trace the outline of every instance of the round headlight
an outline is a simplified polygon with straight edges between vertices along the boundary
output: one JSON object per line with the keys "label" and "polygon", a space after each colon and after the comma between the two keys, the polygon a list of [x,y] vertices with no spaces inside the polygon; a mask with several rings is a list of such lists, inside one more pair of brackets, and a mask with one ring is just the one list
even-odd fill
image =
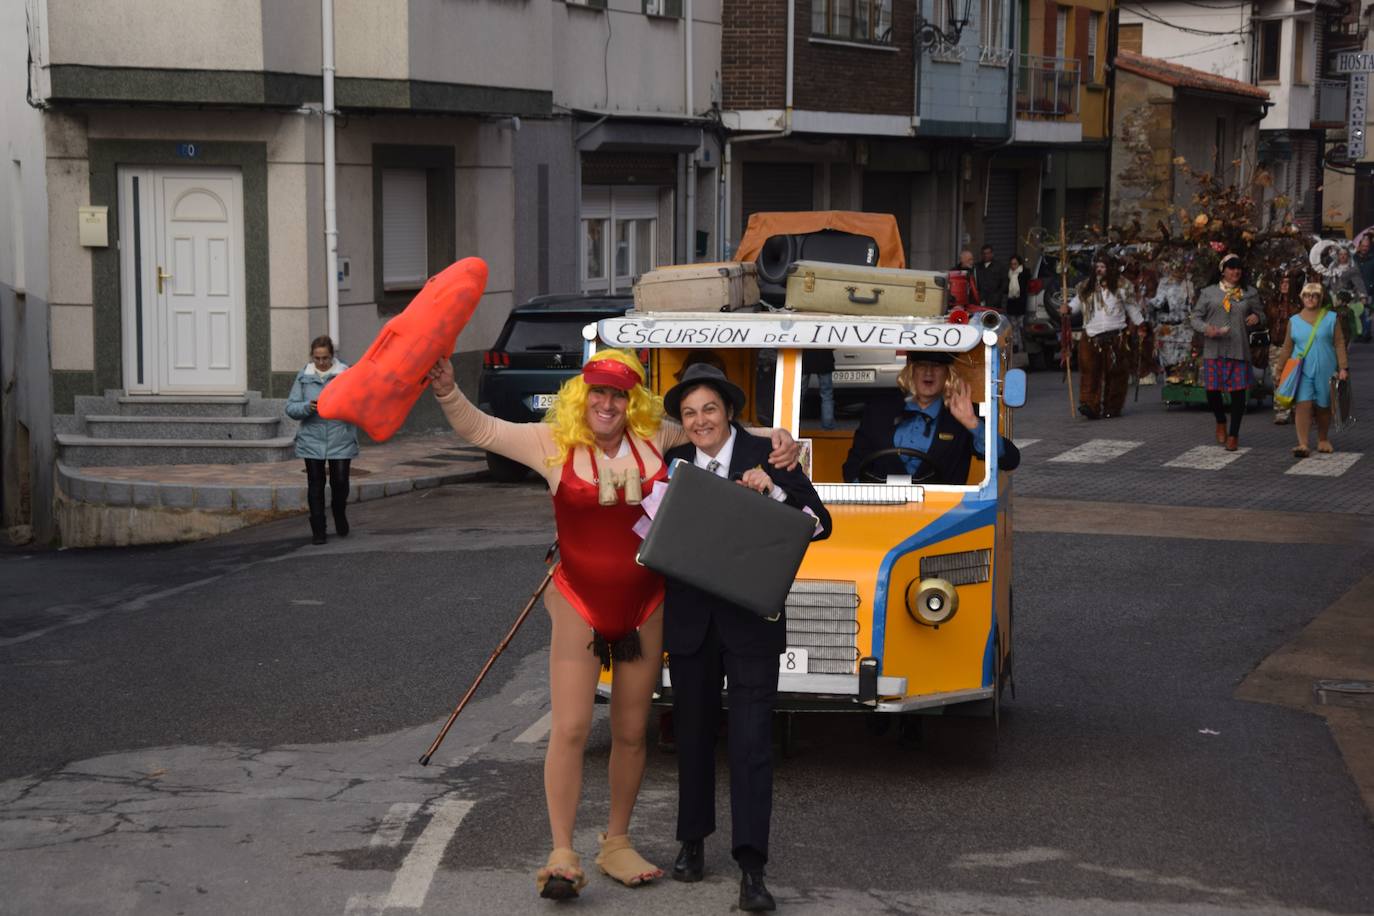
{"label": "round headlight", "polygon": [[922,580],[914,580],[909,584],[906,594],[906,606],[909,614],[916,622],[926,626],[937,627],[953,618],[958,609],[958,594],[954,586],[946,580],[937,578],[929,578]]}

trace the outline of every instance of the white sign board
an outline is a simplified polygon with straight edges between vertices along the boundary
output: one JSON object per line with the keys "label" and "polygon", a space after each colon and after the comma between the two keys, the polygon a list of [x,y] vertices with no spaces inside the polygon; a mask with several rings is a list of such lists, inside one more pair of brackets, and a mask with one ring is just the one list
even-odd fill
{"label": "white sign board", "polygon": [[598,337],[609,346],[632,348],[728,348],[732,349],[785,348],[816,349],[855,348],[902,350],[932,350],[966,352],[978,346],[982,339],[982,328],[967,324],[919,323],[908,320],[828,317],[820,318],[778,317],[770,315],[752,316],[731,319],[702,316],[669,316],[660,315],[604,319],[598,323]]}
{"label": "white sign board", "polygon": [[1347,139],[1348,158],[1352,161],[1363,160],[1365,153],[1365,135],[1366,129],[1369,74],[1365,73],[1351,73],[1350,78],[1348,112]]}
{"label": "white sign board", "polygon": [[1337,53],[1335,71],[1342,73],[1362,73],[1374,72],[1374,52],[1364,52],[1346,51]]}

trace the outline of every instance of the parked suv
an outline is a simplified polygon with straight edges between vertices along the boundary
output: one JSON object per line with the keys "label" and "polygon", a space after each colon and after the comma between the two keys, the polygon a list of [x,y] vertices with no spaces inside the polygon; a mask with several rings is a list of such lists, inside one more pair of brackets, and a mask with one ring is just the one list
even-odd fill
{"label": "parked suv", "polygon": [[[477,401],[481,409],[501,419],[517,422],[529,422],[541,419],[564,381],[581,370],[583,351],[582,329],[589,323],[622,315],[634,304],[631,296],[550,295],[537,297],[511,311],[493,347],[484,354]],[[487,453],[488,468],[493,478],[507,483],[522,480],[529,469],[497,454]]]}

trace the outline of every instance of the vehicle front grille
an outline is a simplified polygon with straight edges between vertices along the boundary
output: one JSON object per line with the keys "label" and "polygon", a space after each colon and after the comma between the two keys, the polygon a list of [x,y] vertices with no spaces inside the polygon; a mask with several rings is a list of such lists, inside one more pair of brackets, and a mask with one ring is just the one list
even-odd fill
{"label": "vehicle front grille", "polygon": [[808,670],[812,673],[854,674],[858,657],[856,642],[859,626],[857,615],[859,597],[855,582],[832,580],[796,580],[786,599],[787,643],[790,648],[805,648],[808,654]]}

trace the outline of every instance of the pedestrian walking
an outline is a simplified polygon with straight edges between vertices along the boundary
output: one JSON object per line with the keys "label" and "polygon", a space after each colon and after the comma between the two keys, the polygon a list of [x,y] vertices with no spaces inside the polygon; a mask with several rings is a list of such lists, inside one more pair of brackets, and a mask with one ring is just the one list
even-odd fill
{"label": "pedestrian walking", "polygon": [[[1358,238],[1353,260],[1364,284],[1367,294],[1374,290],[1374,246],[1368,233],[1362,233]],[[1364,319],[1360,342],[1367,343],[1374,339],[1370,332],[1374,329],[1374,317],[1371,313],[1371,301],[1367,298],[1363,317]]]}
{"label": "pedestrian walking", "polygon": [[1304,352],[1293,408],[1297,445],[1293,451],[1294,457],[1305,458],[1310,454],[1308,444],[1312,421],[1315,415],[1317,430],[1317,451],[1330,454],[1334,450],[1329,438],[1331,419],[1331,380],[1333,376],[1342,381],[1348,379],[1348,357],[1343,326],[1326,303],[1321,283],[1307,283],[1301,291],[1302,310],[1289,319],[1287,337],[1280,355],[1280,365],[1296,352]]}
{"label": "pedestrian walking", "polygon": [[1330,273],[1329,291],[1349,341],[1363,337],[1367,310],[1368,290],[1360,271],[1352,261],[1349,250],[1344,247],[1336,247],[1336,262]]}
{"label": "pedestrian walking", "polygon": [[1024,269],[1024,262],[1020,255],[1012,254],[1008,260],[1006,287],[1005,310],[1012,328],[1014,353],[1024,350],[1024,328],[1027,310],[1029,277],[1023,279]]}
{"label": "pedestrian walking", "polygon": [[993,246],[985,243],[981,249],[981,258],[974,267],[974,281],[981,303],[984,307],[1005,310],[1008,293],[1009,279],[1006,266],[996,260]]}
{"label": "pedestrian walking", "polygon": [[1181,259],[1168,265],[1165,276],[1158,283],[1155,294],[1148,302],[1152,309],[1158,360],[1168,382],[1178,382],[1180,368],[1190,360],[1193,331],[1188,319],[1195,293],[1186,265]]}
{"label": "pedestrian walking", "polygon": [[345,513],[350,489],[349,478],[351,461],[359,452],[356,426],[346,421],[322,418],[317,411],[318,400],[325,387],[347,369],[346,364],[335,358],[334,343],[329,336],[323,335],[312,340],[310,348],[311,360],[296,376],[285,407],[285,413],[300,423],[295,440],[295,454],[304,460],[307,474],[307,498],[313,545],[326,544],[325,486],[327,477],[336,535],[346,537],[351,530]]}
{"label": "pedestrian walking", "polygon": [[[1283,272],[1274,287],[1266,298],[1265,311],[1270,340],[1269,351],[1269,366],[1270,376],[1276,389],[1280,379],[1284,362],[1282,351],[1288,335],[1289,319],[1300,311],[1302,307],[1299,292],[1303,284],[1302,271],[1289,270]],[[1286,425],[1291,421],[1292,407],[1282,408],[1275,399],[1273,407],[1275,425]]]}
{"label": "pedestrian walking", "polygon": [[[1200,293],[1191,313],[1190,320],[1194,330],[1204,335],[1202,382],[1216,422],[1216,440],[1229,451],[1236,451],[1248,393],[1253,380],[1251,368],[1248,329],[1260,325],[1262,312],[1257,291],[1242,284],[1243,264],[1239,255],[1228,254],[1221,261],[1221,276],[1217,284],[1206,288]],[[1223,396],[1226,392],[1230,394],[1229,422]]]}
{"label": "pedestrian walking", "polygon": [[[1070,303],[1060,307],[1063,315],[1079,312],[1083,313],[1083,334],[1079,341],[1078,354],[1080,372],[1079,413],[1090,420],[1120,416],[1124,407],[1130,373],[1136,364],[1137,347],[1147,331],[1142,313],[1134,297],[1134,291],[1130,284],[1121,282],[1116,264],[1105,256],[1095,258],[1093,274],[1080,285]],[[1131,335],[1136,337],[1136,345],[1132,346]]]}

